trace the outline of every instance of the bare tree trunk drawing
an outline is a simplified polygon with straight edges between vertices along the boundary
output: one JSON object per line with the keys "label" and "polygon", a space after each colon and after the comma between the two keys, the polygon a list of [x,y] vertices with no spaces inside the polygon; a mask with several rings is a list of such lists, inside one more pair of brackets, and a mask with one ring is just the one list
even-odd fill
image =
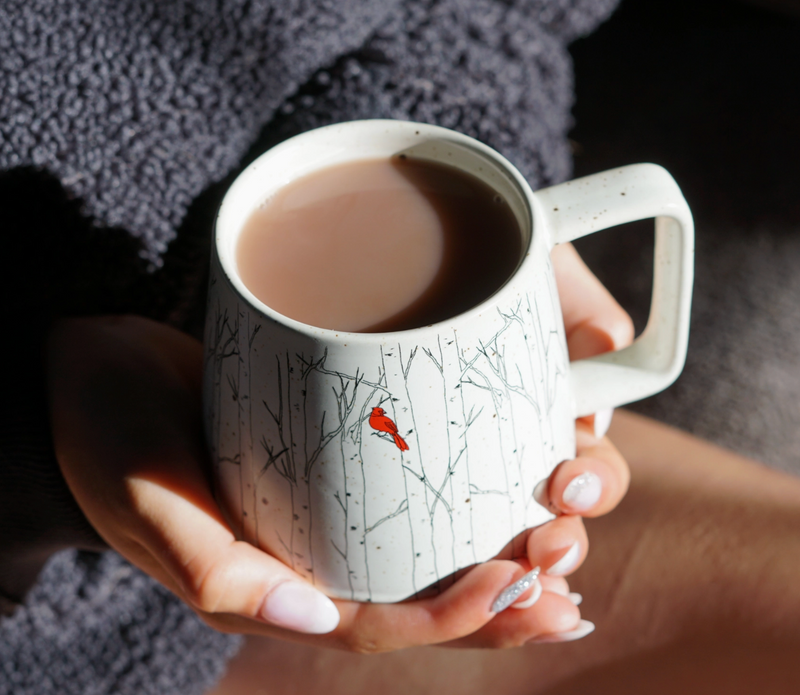
{"label": "bare tree trunk drawing", "polygon": [[[434,583],[438,584],[442,576],[439,571],[436,545],[434,541],[434,518],[432,506],[433,500],[441,501],[444,512],[449,513],[450,507],[427,476],[423,460],[421,441],[418,437],[413,405],[408,390],[408,379],[417,349],[410,351],[405,362],[399,345],[392,349],[382,352],[387,386],[390,393],[405,396],[392,403],[393,419],[404,437],[411,436],[413,445],[405,452],[398,451],[400,462],[403,470],[408,502],[408,512],[412,520],[412,529],[414,552],[414,585],[418,591]],[[406,429],[410,419],[411,429]]]}
{"label": "bare tree trunk drawing", "polygon": [[275,354],[276,365],[277,395],[277,405],[271,408],[266,399],[262,399],[263,404],[274,423],[278,437],[278,442],[273,442],[262,436],[261,444],[267,456],[266,461],[259,474],[257,480],[265,476],[272,466],[288,486],[290,501],[290,525],[291,531],[288,545],[276,529],[275,533],[280,543],[287,552],[292,569],[297,569],[297,565],[294,550],[291,544],[294,536],[294,522],[298,517],[295,511],[294,496],[294,489],[297,483],[296,471],[291,450],[293,443],[291,439],[291,428],[287,423],[287,419],[291,419],[290,385],[284,393],[284,382],[289,380],[288,368],[285,374],[280,356]]}
{"label": "bare tree trunk drawing", "polygon": [[[218,302],[215,308],[206,358],[210,362],[213,369],[214,391],[215,398],[212,404],[212,421],[215,425],[210,432],[210,442],[215,469],[215,491],[224,509],[228,511],[228,521],[233,524],[235,532],[241,538],[241,528],[240,524],[242,508],[241,481],[241,456],[239,447],[238,434],[230,420],[233,419],[238,429],[240,404],[239,397],[239,319],[238,312],[232,321],[227,311]],[[230,483],[230,477],[220,475],[220,468],[223,464],[237,466],[240,490],[234,492]],[[228,428],[227,436],[223,436],[223,428]],[[230,358],[237,358],[232,366]],[[232,407],[234,412],[233,418],[230,417]],[[220,481],[226,482],[221,486]]]}
{"label": "bare tree trunk drawing", "polygon": [[[309,571],[313,574],[313,544],[311,535],[313,530],[312,477],[314,468],[331,442],[338,439],[343,460],[345,480],[348,490],[344,494],[344,500],[340,500],[345,516],[347,542],[344,551],[338,548],[348,566],[348,573],[353,571],[350,567],[353,560],[348,550],[351,545],[350,534],[352,524],[348,521],[350,500],[354,494],[363,497],[363,489],[360,491],[352,489],[357,485],[357,479],[348,469],[348,458],[354,458],[345,455],[346,434],[350,418],[356,405],[363,374],[349,375],[330,371],[325,368],[327,353],[317,361],[312,360],[306,361],[301,355],[297,358],[303,366],[302,376],[304,385],[303,393],[304,405],[304,427],[306,432],[312,431],[310,423],[305,420],[307,409],[305,405],[311,377],[315,371],[321,375],[331,376],[338,380],[338,387],[332,386],[336,407],[335,419],[331,424],[331,430],[325,431],[325,422],[327,412],[323,412],[319,430],[319,439],[314,443],[310,442],[307,435],[303,445],[306,452],[303,475],[303,496],[300,501],[300,509],[304,516],[308,532],[306,540],[310,559]],[[298,533],[305,531],[300,527]]]}
{"label": "bare tree trunk drawing", "polygon": [[[559,344],[559,334],[555,327],[545,327],[538,300],[535,296],[531,315],[535,328],[538,332],[539,357],[542,380],[542,390],[540,401],[544,419],[547,423],[547,443],[545,449],[551,456],[555,456],[556,440],[552,415],[552,409],[556,401],[556,393],[559,377],[563,378],[565,373],[567,357]],[[530,297],[528,297],[528,306],[531,310]]]}
{"label": "bare tree trunk drawing", "polygon": [[439,358],[443,380],[443,395],[445,420],[447,425],[448,449],[448,473],[454,530],[454,567],[463,567],[476,561],[470,483],[468,443],[468,431],[480,414],[480,410],[471,409],[469,413],[465,410],[461,380],[462,359],[458,349],[458,343],[454,331],[452,338],[438,338]]}
{"label": "bare tree trunk drawing", "polygon": [[[437,336],[437,351],[425,349],[426,354],[441,376],[441,420],[444,427],[444,437],[447,445],[446,466],[441,479],[445,486],[451,510],[448,515],[451,549],[450,583],[455,581],[454,570],[469,563],[469,557],[473,555],[472,527],[465,522],[471,511],[471,499],[466,468],[467,442],[467,432],[472,421],[468,422],[461,407],[460,362],[455,337],[443,343],[441,336]],[[434,500],[432,512],[436,514],[437,501]],[[447,588],[443,583],[442,589]]]}
{"label": "bare tree trunk drawing", "polygon": [[[521,370],[518,364],[514,364],[515,373],[509,374],[508,364],[506,358],[506,349],[509,341],[521,338],[519,327],[508,315],[500,313],[505,323],[503,329],[486,345],[481,344],[480,351],[498,389],[496,400],[502,410],[498,412],[498,426],[502,431],[502,442],[507,445],[504,448],[505,460],[508,467],[509,495],[515,534],[524,524],[524,520],[520,522],[519,515],[526,516],[526,503],[529,496],[525,483],[523,465],[524,449],[519,446],[517,438],[518,424],[515,418],[515,399],[520,398],[532,402],[532,398],[525,387]],[[500,335],[507,332],[506,339],[501,345],[498,341]],[[512,542],[512,554],[516,557],[518,549]]]}
{"label": "bare tree trunk drawing", "polygon": [[[457,391],[461,415],[460,422],[464,423],[464,430],[461,435],[464,453],[463,475],[457,477],[457,488],[461,494],[466,493],[465,500],[468,504],[470,540],[468,541],[472,562],[477,563],[475,530],[473,514],[472,483],[469,462],[469,427],[483,412],[482,407],[476,414],[475,405],[471,407],[468,416],[465,400],[462,377],[466,362],[460,350],[456,332],[454,331],[452,344],[448,341],[446,345],[451,348],[446,353],[445,365],[447,370],[449,387],[453,392]],[[468,560],[462,561],[464,566],[468,564]],[[464,482],[466,482],[466,490],[464,490]]]}
{"label": "bare tree trunk drawing", "polygon": [[251,327],[251,314],[247,312],[247,330],[240,334],[240,361],[243,371],[239,389],[241,407],[240,412],[240,433],[241,439],[240,450],[243,456],[243,469],[244,475],[243,484],[242,523],[244,539],[254,544],[258,543],[257,525],[258,521],[257,511],[258,507],[258,472],[255,458],[253,434],[252,372],[254,361],[257,356],[253,346],[256,335],[260,329],[260,324]]}

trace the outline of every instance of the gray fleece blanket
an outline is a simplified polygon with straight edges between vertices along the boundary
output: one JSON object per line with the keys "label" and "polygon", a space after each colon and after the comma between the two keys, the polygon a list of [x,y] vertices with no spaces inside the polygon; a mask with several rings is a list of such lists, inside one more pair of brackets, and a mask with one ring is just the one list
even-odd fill
{"label": "gray fleece blanket", "polygon": [[[0,9],[0,191],[6,219],[1,239],[20,262],[3,278],[0,293],[13,292],[23,304],[3,307],[1,319],[35,335],[44,315],[134,310],[184,323],[177,304],[191,304],[182,284],[204,255],[174,255],[193,210],[195,227],[209,230],[213,207],[195,206],[202,193],[238,169],[261,134],[260,148],[306,128],[353,118],[382,117],[427,121],[464,131],[497,148],[518,165],[535,187],[564,180],[571,173],[568,140],[573,84],[567,42],[592,29],[613,10],[617,0],[203,0],[189,1],[6,0]],[[100,556],[70,551],[54,556],[21,607],[0,622],[0,695],[201,693],[218,678],[239,640],[212,632],[172,596],[112,553]],[[0,420],[0,547],[15,533],[18,547],[34,525],[39,539],[65,520],[47,515],[68,502],[42,503],[42,486],[52,495],[66,494],[46,438],[26,440],[26,432],[46,432],[46,424],[28,427],[24,421],[45,417],[41,391],[9,385]],[[29,175],[31,167],[44,173],[42,181]],[[138,253],[145,262],[137,265],[127,257]],[[20,369],[36,369],[35,358]],[[23,303],[36,290],[37,302]]]}

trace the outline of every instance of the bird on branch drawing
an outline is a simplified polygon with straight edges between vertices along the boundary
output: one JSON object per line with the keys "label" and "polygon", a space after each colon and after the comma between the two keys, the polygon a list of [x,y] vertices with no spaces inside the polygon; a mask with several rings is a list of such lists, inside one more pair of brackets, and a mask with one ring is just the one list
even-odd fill
{"label": "bird on branch drawing", "polygon": [[396,446],[402,451],[407,451],[409,448],[404,439],[399,435],[397,426],[385,413],[384,409],[378,407],[374,407],[369,418],[369,423],[371,427],[377,431],[389,434],[393,439]]}

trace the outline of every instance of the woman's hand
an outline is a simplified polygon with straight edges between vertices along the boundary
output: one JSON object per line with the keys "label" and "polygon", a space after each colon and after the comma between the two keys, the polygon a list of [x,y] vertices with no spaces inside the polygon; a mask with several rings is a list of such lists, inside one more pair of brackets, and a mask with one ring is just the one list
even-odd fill
{"label": "woman's hand", "polygon": [[[210,625],[223,631],[257,633],[362,652],[377,652],[428,644],[476,647],[504,647],[575,632],[580,614],[562,576],[578,567],[588,547],[580,518],[566,515],[529,533],[526,558],[490,561],[477,566],[438,597],[398,604],[368,604],[328,599],[280,561],[244,542],[237,541],[222,517],[212,495],[201,418],[202,345],[165,325],[136,317],[67,320],[53,328],[48,347],[48,371],[54,442],[59,463],[78,504],[103,538],[126,558],[172,590]],[[608,441],[594,438],[592,422],[579,423],[579,458],[558,467],[539,497],[555,511],[596,516],[618,503],[627,485],[627,467]],[[495,614],[490,610],[500,593],[533,566],[540,566],[543,592],[534,607]],[[588,473],[597,476],[601,484],[598,499],[583,510],[568,491],[572,480]],[[559,280],[586,282],[585,268],[555,260]],[[613,336],[618,327],[605,325],[597,312],[580,324]],[[584,316],[574,307],[565,307],[565,316]],[[532,598],[527,590],[518,602]],[[579,491],[596,490],[584,484]]]}

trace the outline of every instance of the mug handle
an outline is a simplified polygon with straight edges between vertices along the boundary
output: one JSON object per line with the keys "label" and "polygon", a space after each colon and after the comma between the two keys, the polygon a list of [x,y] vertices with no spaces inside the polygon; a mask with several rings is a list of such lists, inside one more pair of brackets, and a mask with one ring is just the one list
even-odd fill
{"label": "mug handle", "polygon": [[632,345],[620,350],[571,363],[571,378],[576,417],[590,415],[602,409],[615,407],[648,397],[667,388],[679,375],[685,362],[688,339],[693,278],[694,230],[691,212],[676,182],[664,168],[653,164],[637,164],[596,174],[534,192],[534,219],[542,220],[550,235],[550,247],[623,223],[655,217],[654,279],[650,315],[645,329]]}

